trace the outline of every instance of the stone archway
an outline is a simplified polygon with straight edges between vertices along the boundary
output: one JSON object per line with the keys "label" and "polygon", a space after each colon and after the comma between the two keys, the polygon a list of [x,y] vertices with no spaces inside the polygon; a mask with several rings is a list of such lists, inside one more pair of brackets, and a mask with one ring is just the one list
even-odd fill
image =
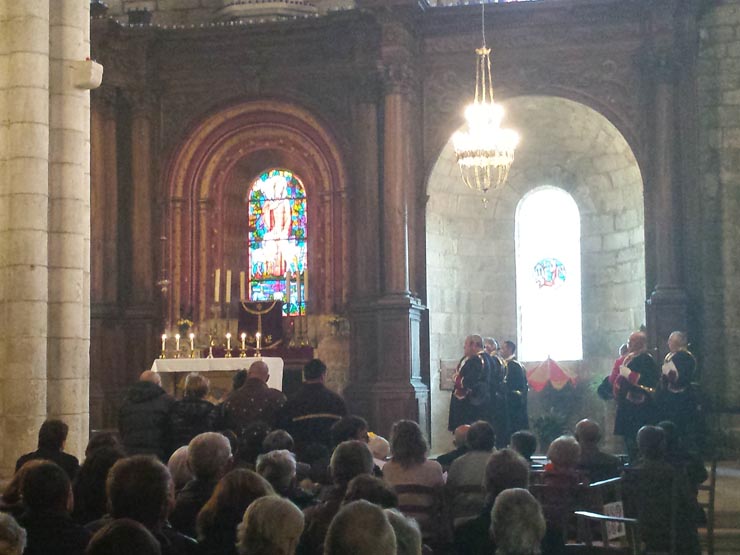
{"label": "stone archway", "polygon": [[550,185],[562,188],[574,197],[581,215],[583,360],[566,363],[582,377],[602,376],[610,370],[617,349],[631,331],[646,321],[644,306],[646,294],[643,179],[636,158],[624,137],[607,118],[583,104],[557,97],[525,96],[506,100],[506,125],[519,131],[522,139],[508,182],[502,189],[488,194],[489,204],[485,209],[479,196],[465,187],[459,173],[450,141],[445,145],[430,174],[427,191],[429,198],[426,210],[427,286],[430,317],[430,356],[432,380],[432,439],[435,453],[449,447],[450,437],[446,430],[449,392],[440,390],[440,362],[457,360],[461,354],[463,337],[472,332],[516,341],[517,329],[514,254],[514,220],[517,204],[524,194],[538,186]]}

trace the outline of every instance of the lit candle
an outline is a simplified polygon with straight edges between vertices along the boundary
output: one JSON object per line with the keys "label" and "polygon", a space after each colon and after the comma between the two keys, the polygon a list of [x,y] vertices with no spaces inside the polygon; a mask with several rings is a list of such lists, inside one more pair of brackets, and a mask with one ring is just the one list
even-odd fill
{"label": "lit candle", "polygon": [[227,351],[230,351],[231,349],[231,335],[230,333],[226,333],[227,345]]}
{"label": "lit candle", "polygon": [[246,296],[245,275],[245,271],[241,271],[239,279],[240,279],[240,301],[245,301],[247,297]]}
{"label": "lit candle", "polygon": [[162,340],[162,345],[161,350],[164,351],[166,350],[166,344],[167,336],[166,334],[162,334],[161,338]]}
{"label": "lit candle", "polygon": [[226,274],[226,284],[225,297],[225,301],[227,304],[231,302],[231,283],[232,271],[227,269]]}
{"label": "lit candle", "polygon": [[241,349],[244,350],[246,349],[246,340],[247,334],[243,332],[241,335]]}
{"label": "lit candle", "polygon": [[308,273],[307,266],[308,265],[304,266],[303,279],[303,298],[304,302],[308,300],[309,293],[308,278]]}
{"label": "lit candle", "polygon": [[297,298],[296,302],[299,316],[301,313],[302,289],[301,286],[301,274],[298,270],[296,273],[297,283]]}
{"label": "lit candle", "polygon": [[220,268],[215,270],[215,274],[214,297],[214,302],[218,303],[220,300]]}
{"label": "lit candle", "polygon": [[175,334],[176,344],[176,350],[179,351],[180,349],[180,334],[178,333],[179,334]]}
{"label": "lit candle", "polygon": [[288,268],[285,275],[285,282],[286,294],[285,301],[288,308],[288,315],[289,311],[291,292],[291,272]]}
{"label": "lit candle", "polygon": [[258,332],[255,334],[256,340],[256,346],[257,350],[260,350],[261,346],[261,334],[262,333]]}
{"label": "lit candle", "polygon": [[194,351],[194,341],[195,335],[194,333],[190,333],[189,335],[190,343],[190,350],[193,351]]}

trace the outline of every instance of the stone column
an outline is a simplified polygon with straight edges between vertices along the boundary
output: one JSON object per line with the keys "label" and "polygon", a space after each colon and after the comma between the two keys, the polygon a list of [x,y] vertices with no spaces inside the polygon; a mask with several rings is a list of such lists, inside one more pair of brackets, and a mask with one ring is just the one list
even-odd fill
{"label": "stone column", "polygon": [[656,285],[647,303],[648,328],[651,346],[657,349],[659,356],[665,355],[667,338],[672,330],[687,330],[687,296],[681,282],[676,245],[682,228],[679,224],[681,217],[674,198],[674,170],[676,153],[674,105],[676,63],[670,55],[657,55],[651,60],[652,72],[655,80],[654,91],[654,129],[652,151],[654,161],[651,186],[654,206],[655,230]]}
{"label": "stone column", "polygon": [[5,2],[0,5],[0,314],[0,396],[0,471],[4,477],[12,474],[14,462],[21,453],[35,449],[38,429],[46,415],[46,366],[47,352],[48,252],[49,98],[49,0],[32,2]]}
{"label": "stone column", "polygon": [[76,0],[55,0],[49,3],[50,25],[50,71],[49,94],[50,98],[49,169],[49,226],[48,349],[47,372],[48,386],[47,409],[49,417],[62,418],[70,426],[66,450],[79,455],[83,453],[89,437],[90,254],[90,106],[89,91],[75,85],[75,63],[89,58],[89,3]]}

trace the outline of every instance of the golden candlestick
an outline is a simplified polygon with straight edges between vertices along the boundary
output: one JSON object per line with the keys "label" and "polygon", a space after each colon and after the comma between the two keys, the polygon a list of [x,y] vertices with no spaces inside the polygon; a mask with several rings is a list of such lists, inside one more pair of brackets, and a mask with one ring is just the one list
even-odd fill
{"label": "golden candlestick", "polygon": [[161,339],[162,339],[160,359],[165,359],[166,357],[166,344],[167,336],[166,334],[162,334]]}
{"label": "golden candlestick", "polygon": [[180,334],[178,333],[179,334],[175,334],[176,344],[175,358],[180,358]]}
{"label": "golden candlestick", "polygon": [[190,352],[189,357],[191,358],[195,358],[194,341],[195,336],[194,332],[189,334],[190,346]]}
{"label": "golden candlestick", "polygon": [[232,357],[231,350],[231,333],[227,331],[226,335],[227,345],[226,347],[225,358],[230,358]]}
{"label": "golden candlestick", "polygon": [[247,334],[243,332],[241,335],[241,337],[240,358],[246,358],[246,340]]}

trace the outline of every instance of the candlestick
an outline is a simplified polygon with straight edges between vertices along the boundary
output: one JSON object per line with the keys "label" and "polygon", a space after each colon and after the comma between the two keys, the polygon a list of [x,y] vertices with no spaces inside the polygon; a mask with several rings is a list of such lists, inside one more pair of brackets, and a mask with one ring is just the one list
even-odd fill
{"label": "candlestick", "polygon": [[227,358],[231,358],[231,333],[227,332],[226,335],[227,344],[225,356]]}
{"label": "candlestick", "polygon": [[215,270],[215,274],[214,297],[214,301],[219,304],[220,298],[220,268]]}
{"label": "candlestick", "polygon": [[242,333],[241,336],[241,345],[242,349],[245,349],[246,347],[246,339],[247,335],[246,333]]}
{"label": "candlestick", "polygon": [[287,309],[286,310],[287,313],[289,316],[290,312],[291,284],[292,276],[290,269],[287,269],[285,276],[286,298],[285,300]]}
{"label": "candlestick", "polygon": [[178,333],[179,334],[175,334],[176,345],[175,358],[179,358],[180,356],[180,334]]}
{"label": "candlestick", "polygon": [[258,332],[255,334],[256,342],[256,347],[257,351],[259,351],[261,347],[261,334],[262,333]]}
{"label": "candlestick", "polygon": [[194,343],[195,334],[191,332],[189,335],[190,345],[190,358],[194,358],[195,356]]}
{"label": "candlestick", "polygon": [[241,341],[240,354],[240,358],[246,358],[246,340],[247,334],[243,332],[242,334],[241,332]]}
{"label": "candlestick", "polygon": [[162,334],[161,339],[162,339],[161,350],[160,358],[162,359],[166,358],[166,344],[167,336],[166,334]]}
{"label": "candlestick", "polygon": [[226,284],[225,297],[225,301],[227,304],[231,302],[231,283],[232,271],[227,269],[226,274]]}
{"label": "candlestick", "polygon": [[245,277],[245,273],[243,270],[240,274],[239,278],[240,282],[240,301],[244,301],[247,299],[246,294]]}
{"label": "candlestick", "polygon": [[300,317],[301,313],[302,290],[301,285],[301,274],[300,272],[296,272],[297,284],[297,302],[296,302],[298,310],[298,314]]}
{"label": "candlestick", "polygon": [[308,271],[307,266],[308,265],[304,266],[303,279],[303,296],[304,304],[308,299],[309,294],[308,279]]}

